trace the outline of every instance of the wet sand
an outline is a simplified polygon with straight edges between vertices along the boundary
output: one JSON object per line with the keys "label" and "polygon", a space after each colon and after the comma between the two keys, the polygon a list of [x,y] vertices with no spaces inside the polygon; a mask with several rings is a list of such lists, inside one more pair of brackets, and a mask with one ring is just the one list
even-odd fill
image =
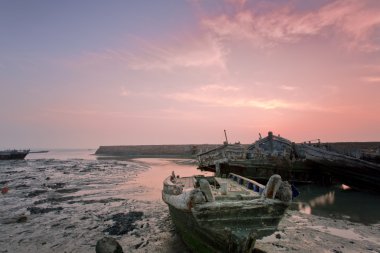
{"label": "wet sand", "polygon": [[279,231],[270,236],[257,241],[255,247],[263,251],[268,252],[335,252],[335,253],[344,252],[354,253],[361,252],[380,252],[380,224],[370,225],[368,226],[343,220],[337,220],[311,215],[289,210],[279,225]]}
{"label": "wet sand", "polygon": [[[182,176],[200,174],[189,161],[184,160],[158,159],[138,159],[125,161],[73,159],[67,160],[44,159],[19,161],[0,161],[0,187],[9,186],[9,192],[0,196],[0,252],[95,252],[95,245],[98,240],[107,235],[117,239],[125,252],[187,252],[186,248],[176,233],[169,216],[167,207],[161,200],[161,187],[163,179],[173,171]],[[257,241],[256,247],[267,252],[380,252],[380,223],[367,226],[347,221],[319,217],[289,210],[280,225],[278,232],[271,236]]]}
{"label": "wet sand", "polygon": [[[170,160],[154,159],[142,159],[127,161],[72,159],[68,160],[41,159],[37,160],[13,161],[0,161],[0,186],[9,188],[8,193],[0,195],[0,252],[95,252],[96,241],[107,235],[115,237],[121,244],[125,252],[144,252],[148,249],[161,252],[186,252],[186,248],[176,234],[169,217],[167,207],[161,200],[160,187],[164,178],[169,175],[173,169],[193,174],[195,170],[194,166],[180,165]],[[141,212],[141,216],[132,218],[128,224],[122,224],[124,229],[118,229],[118,222],[126,219],[126,215]],[[117,220],[118,214],[121,219]]]}

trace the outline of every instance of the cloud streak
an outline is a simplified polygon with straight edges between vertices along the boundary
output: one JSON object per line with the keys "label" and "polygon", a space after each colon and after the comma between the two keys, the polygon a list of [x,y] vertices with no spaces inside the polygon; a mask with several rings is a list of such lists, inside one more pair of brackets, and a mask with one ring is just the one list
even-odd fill
{"label": "cloud streak", "polygon": [[292,91],[297,89],[297,87],[293,86],[282,85],[281,84],[280,89],[288,91]]}
{"label": "cloud streak", "polygon": [[380,76],[369,76],[367,77],[363,77],[362,80],[366,82],[373,83],[380,83]]}
{"label": "cloud streak", "polygon": [[200,90],[205,91],[239,91],[240,89],[239,87],[228,85],[211,84],[200,87]]}
{"label": "cloud streak", "polygon": [[278,8],[278,6],[267,12],[263,12],[247,9],[237,11],[234,15],[230,16],[224,14],[214,17],[207,17],[202,20],[202,24],[212,33],[219,38],[228,39],[245,39],[249,40],[256,46],[261,48],[272,47],[281,43],[294,43],[310,36],[333,34],[337,33],[342,34],[344,38],[338,41],[347,47],[369,52],[380,50],[379,46],[373,41],[373,37],[380,25],[380,6],[377,1],[369,0],[358,1],[348,0],[338,0],[329,3],[315,10],[301,12],[289,5]]}
{"label": "cloud streak", "polygon": [[122,86],[120,95],[124,97],[130,96],[131,94],[131,92],[126,89],[127,88],[123,87]]}
{"label": "cloud streak", "polygon": [[214,37],[205,34],[198,36],[190,36],[179,37],[163,42],[154,42],[139,38],[133,38],[134,43],[139,45],[137,50],[133,50],[125,48],[113,49],[108,49],[98,52],[87,53],[81,56],[79,61],[79,65],[84,66],[111,63],[117,63],[133,70],[157,70],[172,71],[178,68],[216,68],[222,70],[226,68],[225,58],[227,53],[221,43]]}
{"label": "cloud streak", "polygon": [[323,111],[336,112],[337,110],[333,108],[323,108],[313,105],[309,103],[297,102],[292,102],[284,99],[274,98],[266,98],[252,97],[240,94],[232,94],[227,92],[224,94],[218,94],[210,92],[205,92],[201,89],[187,92],[182,92],[170,93],[162,96],[167,98],[182,102],[195,102],[200,104],[204,106],[215,107],[245,108],[253,108],[267,110],[272,110],[285,109],[301,111]]}

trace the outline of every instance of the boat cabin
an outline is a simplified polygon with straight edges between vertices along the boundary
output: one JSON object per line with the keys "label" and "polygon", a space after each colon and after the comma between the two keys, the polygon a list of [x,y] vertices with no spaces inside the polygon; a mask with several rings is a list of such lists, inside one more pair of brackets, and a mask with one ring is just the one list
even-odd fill
{"label": "boat cabin", "polygon": [[247,159],[252,159],[260,155],[267,156],[290,156],[292,152],[292,142],[282,137],[273,135],[273,132],[269,131],[267,137],[259,139],[255,143],[248,147],[247,152]]}

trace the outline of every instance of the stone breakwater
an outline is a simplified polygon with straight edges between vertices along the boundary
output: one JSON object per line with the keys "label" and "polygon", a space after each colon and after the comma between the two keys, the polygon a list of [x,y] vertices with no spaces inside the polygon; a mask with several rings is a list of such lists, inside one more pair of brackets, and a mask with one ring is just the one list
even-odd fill
{"label": "stone breakwater", "polygon": [[195,157],[199,153],[203,151],[210,150],[220,145],[216,144],[186,144],[184,145],[136,145],[114,146],[100,146],[97,150],[95,154],[97,155],[116,156],[144,157]]}
{"label": "stone breakwater", "polygon": [[[183,145],[132,145],[110,146],[100,146],[95,153],[96,155],[113,156],[138,157],[178,157],[195,158],[197,154],[220,146],[222,144],[185,144]],[[380,162],[380,142],[340,142],[328,143],[326,142],[321,144],[329,149],[329,150],[343,154],[353,156],[359,158],[365,158],[369,155],[373,156],[372,160]],[[243,144],[243,146],[247,148],[250,144]]]}

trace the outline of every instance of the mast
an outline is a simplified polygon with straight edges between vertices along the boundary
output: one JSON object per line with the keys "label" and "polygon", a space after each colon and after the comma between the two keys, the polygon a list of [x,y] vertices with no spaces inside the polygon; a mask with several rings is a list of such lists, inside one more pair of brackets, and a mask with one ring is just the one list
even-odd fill
{"label": "mast", "polygon": [[225,144],[228,144],[227,133],[226,135],[226,130],[224,130],[225,138],[226,139]]}

